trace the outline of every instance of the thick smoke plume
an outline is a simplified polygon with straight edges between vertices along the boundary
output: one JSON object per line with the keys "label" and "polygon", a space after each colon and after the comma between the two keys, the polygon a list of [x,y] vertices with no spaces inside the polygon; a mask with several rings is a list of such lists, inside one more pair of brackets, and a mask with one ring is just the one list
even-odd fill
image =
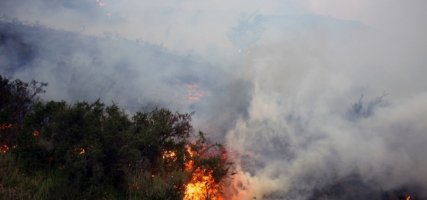
{"label": "thick smoke plume", "polygon": [[272,1],[216,1],[210,4],[191,1],[160,3],[153,1],[53,1],[5,0],[0,2],[0,13],[3,17],[0,26],[0,73],[27,80],[34,79],[50,83],[45,99],[63,99],[72,101],[101,99],[123,105],[131,111],[159,106],[186,112],[195,111],[194,122],[216,140],[227,143],[236,164],[236,172],[227,195],[231,199],[393,199],[395,193],[412,193],[418,199],[427,199],[427,181],[427,97],[427,41],[426,2],[421,0],[405,1],[340,1],[336,0]]}

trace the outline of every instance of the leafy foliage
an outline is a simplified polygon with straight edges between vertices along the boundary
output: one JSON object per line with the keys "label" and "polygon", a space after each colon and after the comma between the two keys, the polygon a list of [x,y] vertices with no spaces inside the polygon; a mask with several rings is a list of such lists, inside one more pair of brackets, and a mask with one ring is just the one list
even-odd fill
{"label": "leafy foliage", "polygon": [[[139,112],[130,116],[116,105],[106,106],[99,100],[92,103],[82,102],[71,105],[64,102],[42,102],[37,99],[37,94],[43,92],[43,88],[46,84],[33,81],[29,84],[17,80],[12,81],[0,76],[0,112],[0,123],[3,127],[0,131],[0,145],[5,145],[9,148],[0,155],[0,161],[8,164],[1,165],[3,171],[12,171],[13,177],[5,173],[0,174],[0,188],[13,188],[23,194],[34,194],[35,199],[182,199],[184,186],[190,175],[185,169],[185,162],[189,157],[185,147],[190,144],[194,150],[201,151],[195,159],[195,165],[214,170],[216,182],[227,176],[228,168],[223,158],[224,148],[216,154],[209,150],[214,147],[221,149],[220,145],[206,146],[206,139],[202,133],[194,144],[190,142],[193,131],[191,123],[191,114],[185,114],[175,113],[165,109],[156,109],[150,112]],[[168,157],[165,153],[173,153],[174,157]],[[0,189],[0,195],[5,191]],[[16,196],[10,198],[22,198]],[[208,151],[210,155],[206,156]]]}

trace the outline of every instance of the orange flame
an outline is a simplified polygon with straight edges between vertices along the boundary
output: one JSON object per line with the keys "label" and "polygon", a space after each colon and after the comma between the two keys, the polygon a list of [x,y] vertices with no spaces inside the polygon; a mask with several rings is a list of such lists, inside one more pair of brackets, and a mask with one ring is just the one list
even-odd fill
{"label": "orange flame", "polygon": [[409,195],[408,195],[405,200],[411,200],[411,196]]}
{"label": "orange flame", "polygon": [[40,136],[40,132],[36,130],[35,129],[32,133],[33,137],[37,137]]}
{"label": "orange flame", "polygon": [[5,144],[3,145],[1,145],[0,148],[0,153],[4,153],[3,154],[8,152],[9,150],[9,146]]}
{"label": "orange flame", "polygon": [[177,157],[175,152],[174,151],[166,150],[168,151],[164,151],[162,154],[162,158],[165,160],[170,161],[174,162],[172,161],[176,161]]}
{"label": "orange flame", "polygon": [[190,160],[189,158],[184,164],[185,168],[187,171],[191,171],[193,168],[194,162],[192,158],[193,158],[194,154],[190,146],[188,145],[185,146],[186,150],[190,156]]}
{"label": "orange flame", "polygon": [[5,130],[13,128],[17,127],[15,126],[17,125],[2,123],[4,124],[0,124],[0,130]]}
{"label": "orange flame", "polygon": [[192,150],[190,146],[186,145],[186,149],[190,157],[185,163],[185,169],[191,173],[191,178],[189,182],[185,185],[185,189],[184,196],[183,200],[204,200],[208,199],[213,200],[222,200],[224,199],[221,194],[221,188],[219,184],[215,182],[213,175],[213,171],[205,169],[198,167],[194,169],[194,162],[192,158],[197,153]]}
{"label": "orange flame", "polygon": [[187,89],[187,99],[192,102],[196,102],[201,100],[206,95],[204,91],[200,89],[199,85],[194,83],[195,84],[187,84],[185,85]]}
{"label": "orange flame", "polygon": [[220,188],[219,184],[215,182],[211,170],[205,170],[198,168],[192,173],[192,176],[190,181],[185,187],[184,200],[206,200],[204,199],[220,200],[225,199],[221,196],[220,192]]}
{"label": "orange flame", "polygon": [[80,148],[79,151],[79,155],[84,155],[86,152],[87,151],[83,148]]}

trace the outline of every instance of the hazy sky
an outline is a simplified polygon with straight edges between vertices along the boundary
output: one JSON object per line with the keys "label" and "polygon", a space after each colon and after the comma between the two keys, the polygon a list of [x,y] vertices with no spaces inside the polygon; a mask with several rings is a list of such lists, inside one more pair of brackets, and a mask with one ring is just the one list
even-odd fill
{"label": "hazy sky", "polygon": [[[79,100],[98,97],[127,104],[160,102],[162,106],[185,111],[195,111],[195,123],[216,138],[226,142],[236,162],[238,173],[228,194],[236,199],[308,199],[315,191],[324,190],[348,177],[355,176],[361,177],[357,184],[367,184],[375,191],[384,191],[406,187],[427,191],[427,68],[427,1],[421,0],[279,0],[197,1],[193,0],[157,1],[131,0],[19,0],[0,0],[0,14],[9,21],[13,19],[30,24],[36,23],[55,30],[62,30],[103,39],[93,43],[78,42],[70,47],[69,38],[54,38],[47,35],[38,42],[36,37],[28,40],[52,53],[39,53],[33,61],[11,76],[40,79],[51,83],[49,98]],[[70,48],[72,53],[66,59],[66,73],[57,70],[62,48]],[[94,87],[85,88],[74,86],[70,81],[96,83]],[[0,56],[0,63],[9,63],[8,58]],[[22,37],[31,37],[31,33],[22,31]],[[75,74],[77,78],[68,80],[68,74]],[[142,101],[132,100],[136,94]],[[419,193],[420,197],[426,198],[427,193]],[[81,49],[91,49],[92,55]],[[107,83],[111,83],[110,89],[105,89]],[[106,92],[100,92],[101,85]],[[138,46],[138,41],[145,44]]]}
{"label": "hazy sky", "polygon": [[169,1],[119,0],[82,0],[70,1],[58,0],[54,1],[40,0],[36,1],[26,0],[17,1],[3,0],[1,4],[5,15],[32,22],[37,21],[43,24],[58,28],[92,34],[117,34],[123,37],[144,40],[164,45],[175,50],[194,50],[205,49],[211,46],[229,50],[232,46],[227,36],[229,30],[242,20],[248,20],[252,15],[268,16],[277,15],[285,17],[308,15],[315,15],[312,17],[329,17],[341,20],[350,20],[359,22],[374,29],[403,37],[420,37],[425,34],[425,15],[424,9],[427,3],[422,0],[401,1],[397,0],[388,1],[384,0],[371,1],[367,0],[352,0],[348,1],[330,0],[282,0],[278,1],[272,0],[243,0],[227,1],[223,0],[213,1],[199,1],[193,0]]}

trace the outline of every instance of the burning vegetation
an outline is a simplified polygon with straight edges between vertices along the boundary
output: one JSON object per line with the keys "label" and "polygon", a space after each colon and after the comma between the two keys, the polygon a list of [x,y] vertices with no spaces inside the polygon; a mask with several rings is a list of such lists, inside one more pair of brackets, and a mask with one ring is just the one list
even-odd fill
{"label": "burning vegetation", "polygon": [[[1,93],[0,106],[0,195],[6,199],[136,199],[217,200],[224,199],[222,191],[224,181],[227,177],[230,166],[225,149],[222,145],[209,142],[202,132],[195,136],[191,124],[191,114],[175,113],[165,109],[155,109],[149,112],[138,112],[130,117],[116,105],[106,106],[99,101],[92,103],[82,102],[70,105],[65,102],[41,102],[33,95],[42,91],[38,83],[28,84],[18,81],[10,81],[0,76],[0,89]],[[19,191],[19,195],[8,191]]]}
{"label": "burning vegetation", "polygon": [[[200,141],[198,145],[194,145],[198,151],[193,150],[193,149],[189,144],[186,147],[188,158],[185,163],[185,170],[190,174],[190,178],[185,186],[184,200],[203,200],[207,199],[214,200],[223,200],[224,198],[222,192],[222,185],[221,181],[227,174],[229,168],[226,166],[231,164],[227,162],[227,155],[225,150],[222,146],[216,145],[208,146],[200,145]],[[213,147],[217,149],[212,150]]]}
{"label": "burning vegetation", "polygon": [[[185,145],[185,150],[183,158],[183,171],[186,175],[186,177],[183,186],[183,200],[221,200],[225,199],[222,192],[223,186],[223,179],[225,179],[228,174],[229,168],[231,164],[228,160],[225,148],[218,144],[208,144],[205,139],[202,132],[200,133],[199,138],[195,143],[190,143]],[[162,158],[165,163],[174,164],[178,163],[179,159],[176,151],[167,150],[162,152]]]}

